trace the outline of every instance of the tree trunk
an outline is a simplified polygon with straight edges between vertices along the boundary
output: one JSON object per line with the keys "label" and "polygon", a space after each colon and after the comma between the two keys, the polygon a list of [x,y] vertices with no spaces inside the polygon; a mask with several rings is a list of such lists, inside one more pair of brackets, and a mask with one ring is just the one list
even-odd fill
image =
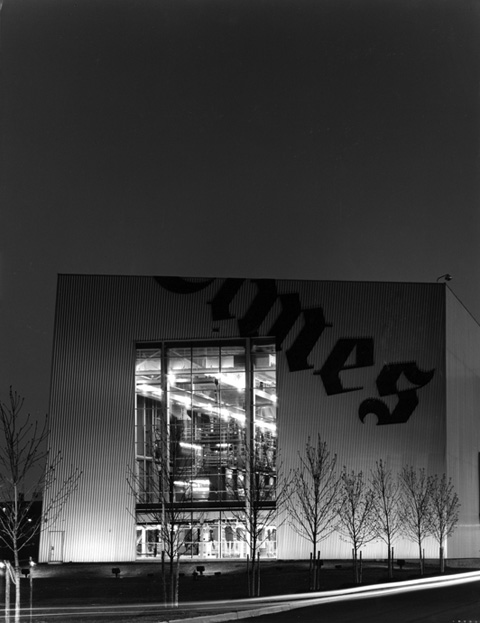
{"label": "tree trunk", "polygon": [[316,590],[317,580],[316,557],[316,542],[314,542],[313,553],[313,565],[311,581],[311,590]]}
{"label": "tree trunk", "polygon": [[310,591],[314,589],[312,589],[313,583],[313,557],[312,553],[310,553],[309,564],[309,589]]}
{"label": "tree trunk", "polygon": [[254,549],[252,554],[249,566],[249,597],[256,597],[257,595],[258,571],[258,567],[257,554]]}
{"label": "tree trunk", "polygon": [[6,567],[5,572],[5,623],[10,623],[10,573],[8,567]]}
{"label": "tree trunk", "polygon": [[388,571],[388,575],[390,579],[393,579],[393,567],[394,553],[394,549],[393,547],[389,548],[389,555],[388,566],[389,564]]}
{"label": "tree trunk", "polygon": [[256,596],[257,591],[258,577],[258,573],[257,554],[257,540],[254,536],[250,546],[250,564],[247,563],[249,587],[248,586],[249,593],[249,597]]}
{"label": "tree trunk", "polygon": [[256,596],[259,597],[260,595],[260,552],[258,552],[257,555],[257,576],[256,581]]}
{"label": "tree trunk", "polygon": [[420,567],[419,565],[420,571],[420,575],[423,576],[424,574],[424,561],[423,557],[422,546],[420,542],[419,544],[419,555]]}
{"label": "tree trunk", "polygon": [[30,621],[34,620],[33,619],[33,565],[30,565],[30,569],[29,582],[30,585],[29,588],[30,589],[29,594],[30,617]]}
{"label": "tree trunk", "polygon": [[388,549],[387,567],[388,571],[388,578],[391,579],[393,578],[393,549],[389,541],[387,545]]}
{"label": "tree trunk", "polygon": [[15,583],[15,623],[20,623],[21,594],[20,593],[20,576],[21,576],[19,559],[18,550],[15,542],[14,557],[15,565],[14,569]]}
{"label": "tree trunk", "polygon": [[161,559],[161,572],[162,582],[163,596],[164,606],[168,605],[167,604],[167,584],[165,568],[165,552],[166,551],[162,550]]}
{"label": "tree trunk", "polygon": [[179,603],[179,562],[180,556],[178,555],[176,560],[175,573],[175,584],[174,603],[175,607],[178,607]]}
{"label": "tree trunk", "polygon": [[16,567],[15,570],[15,623],[20,623],[21,598],[20,590],[21,586],[20,579],[21,575],[19,567]]}
{"label": "tree trunk", "polygon": [[442,544],[439,549],[440,549],[440,572],[443,573],[445,572],[445,565],[444,552],[444,548]]}
{"label": "tree trunk", "polygon": [[175,602],[175,574],[174,557],[170,555],[169,566],[169,605],[173,607],[175,605],[174,600]]}
{"label": "tree trunk", "polygon": [[310,577],[310,591],[319,591],[320,575],[320,552],[316,551],[313,557],[311,570]]}

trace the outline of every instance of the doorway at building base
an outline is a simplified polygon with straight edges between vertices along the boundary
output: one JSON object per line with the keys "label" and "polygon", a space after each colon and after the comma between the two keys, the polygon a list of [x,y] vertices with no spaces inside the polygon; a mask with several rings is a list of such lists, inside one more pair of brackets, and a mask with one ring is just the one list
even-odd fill
{"label": "doorway at building base", "polygon": [[[179,540],[183,545],[178,549],[182,559],[245,559],[249,553],[245,527],[236,518],[228,518],[228,513],[218,512],[208,512],[208,519],[194,521],[179,528],[182,534]],[[161,557],[164,547],[161,537],[161,525],[137,525],[137,548],[136,552],[138,560],[151,560]],[[266,559],[276,558],[276,527],[268,526],[261,529],[259,536],[260,544],[258,552],[261,558]]]}

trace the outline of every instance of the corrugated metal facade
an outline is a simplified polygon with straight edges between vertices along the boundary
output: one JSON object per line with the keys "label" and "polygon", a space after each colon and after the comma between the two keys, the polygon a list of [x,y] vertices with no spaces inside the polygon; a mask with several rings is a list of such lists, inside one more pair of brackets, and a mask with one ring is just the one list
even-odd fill
{"label": "corrugated metal facade", "polygon": [[446,451],[447,473],[451,476],[462,505],[459,523],[459,527],[450,540],[448,554],[454,557],[478,557],[480,549],[480,495],[479,472],[480,440],[480,326],[451,292],[447,289],[446,306],[446,368],[447,440]]}
{"label": "corrugated metal facade", "polygon": [[[235,279],[183,280],[142,277],[84,276],[59,276],[52,373],[51,404],[52,448],[63,451],[65,474],[71,464],[84,470],[78,490],[69,500],[58,522],[42,535],[41,561],[60,557],[50,547],[59,547],[58,531],[63,534],[61,558],[66,561],[114,561],[135,559],[134,501],[126,482],[127,468],[134,465],[134,373],[136,344],[169,340],[201,340],[276,335],[278,343],[277,366],[279,448],[285,469],[291,468],[309,436],[321,434],[338,458],[338,465],[367,472],[382,457],[395,470],[409,463],[441,474],[446,469],[445,340],[445,287],[438,284],[357,283]],[[281,559],[307,556],[308,546],[286,524],[279,530],[278,555]],[[320,546],[324,557],[350,556],[350,547],[334,536]],[[397,556],[416,556],[414,545],[398,542]],[[384,557],[383,546],[372,543],[363,555]],[[434,544],[427,544],[427,555],[435,555]]]}
{"label": "corrugated metal facade", "polygon": [[[318,432],[338,458],[338,466],[357,470],[362,469],[367,477],[378,459],[383,459],[395,472],[408,463],[433,472],[444,472],[445,412],[442,384],[444,376],[442,290],[434,286],[419,284],[353,283],[328,283],[306,284],[305,305],[322,305],[326,319],[333,325],[324,332],[310,358],[315,369],[321,368],[339,340],[351,338],[373,338],[374,365],[340,372],[344,388],[360,387],[355,391],[328,395],[320,377],[310,371],[290,373],[281,357],[279,363],[279,446],[288,469],[294,465],[298,450],[303,448],[309,434],[314,440]],[[425,371],[435,370],[432,380],[418,391],[418,405],[405,423],[377,425],[377,417],[371,413],[362,422],[359,416],[360,405],[367,399],[379,399],[378,380],[384,365],[415,361],[419,369]],[[308,544],[286,525],[279,532],[279,558],[308,557]],[[320,545],[322,557],[332,558],[350,557],[352,548],[335,534]],[[395,543],[398,556],[413,557],[417,555],[415,545],[406,541]],[[386,557],[384,544],[372,542],[363,551],[366,557]],[[393,411],[400,399],[395,395],[380,398]],[[402,373],[396,387],[403,390],[413,386]],[[426,554],[433,553],[431,542],[425,542]]]}

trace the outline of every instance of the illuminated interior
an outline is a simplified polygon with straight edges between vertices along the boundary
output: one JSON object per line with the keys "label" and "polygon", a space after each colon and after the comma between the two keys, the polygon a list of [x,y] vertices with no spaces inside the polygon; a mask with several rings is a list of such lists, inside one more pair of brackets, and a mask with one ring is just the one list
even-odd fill
{"label": "illuminated interior", "polygon": [[[141,558],[159,555],[163,549],[157,514],[153,510],[160,504],[165,493],[159,481],[159,465],[164,465],[168,454],[168,469],[171,476],[171,501],[188,510],[176,529],[184,531],[182,555],[203,558],[245,557],[247,552],[240,511],[245,499],[247,461],[253,462],[266,499],[273,500],[276,480],[276,359],[274,343],[260,339],[230,343],[169,343],[138,348],[136,363],[136,416],[137,506],[142,508],[137,517],[137,555]],[[273,526],[264,526],[261,555],[276,556],[276,532]]]}

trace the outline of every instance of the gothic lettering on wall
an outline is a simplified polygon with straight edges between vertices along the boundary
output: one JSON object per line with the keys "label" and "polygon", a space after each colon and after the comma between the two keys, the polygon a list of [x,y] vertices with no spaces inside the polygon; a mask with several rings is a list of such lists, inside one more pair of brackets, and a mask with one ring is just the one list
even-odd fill
{"label": "gothic lettering on wall", "polygon": [[191,294],[203,290],[215,280],[214,278],[203,280],[199,282],[192,282],[180,277],[155,277],[155,280],[165,289],[171,292],[182,294]]}
{"label": "gothic lettering on wall", "polygon": [[[359,408],[359,416],[362,422],[370,412],[377,416],[377,425],[404,423],[408,421],[418,404],[417,390],[431,381],[434,375],[434,370],[426,371],[421,371],[414,362],[408,362],[385,365],[376,380],[378,395],[383,396],[397,395],[398,402],[391,413],[385,402],[375,398],[370,398],[362,402]],[[398,389],[397,385],[402,373],[411,384],[417,387],[402,390]]]}
{"label": "gothic lettering on wall", "polygon": [[[322,306],[302,309],[299,293],[278,294],[275,279],[257,279],[251,281],[257,289],[247,310],[241,318],[237,318],[239,333],[242,337],[258,337],[260,328],[277,301],[281,310],[266,334],[275,337],[277,351],[281,351],[283,343],[299,319],[303,320],[303,325],[285,353],[290,372],[312,369],[313,365],[308,361],[308,357],[326,328],[331,328],[334,324],[326,322]],[[417,390],[432,381],[435,370],[421,371],[415,361],[399,363],[389,363],[384,365],[376,380],[377,391],[380,397],[397,396],[399,401],[391,411],[385,402],[379,398],[368,398],[359,405],[359,418],[363,423],[369,412],[377,416],[377,425],[395,424],[407,422],[418,405]],[[374,366],[374,337],[344,337],[337,341],[320,370],[314,370],[313,374],[319,375],[328,396],[362,390],[362,386],[349,387],[344,385],[340,376],[342,371]],[[209,302],[213,322],[236,319],[230,307],[246,280],[239,278],[226,278]],[[210,286],[215,280],[211,279],[193,282],[180,278],[165,278],[159,277],[155,280],[166,290],[179,294],[190,294],[198,292]],[[398,382],[402,374],[414,388],[398,389]]]}
{"label": "gothic lettering on wall", "polygon": [[208,303],[211,307],[212,319],[214,321],[220,321],[234,318],[229,309],[230,304],[233,300],[242,286],[245,280],[236,278],[230,278],[225,280],[212,301]]}
{"label": "gothic lettering on wall", "polygon": [[[257,337],[259,329],[276,302],[279,301],[281,310],[272,327],[267,331],[267,335],[275,337],[277,350],[281,351],[283,342],[299,318],[303,318],[304,324],[298,335],[291,346],[286,350],[286,356],[290,371],[297,371],[310,369],[314,366],[308,362],[308,356],[326,327],[331,327],[333,324],[326,323],[322,307],[302,310],[299,295],[295,293],[279,296],[275,281],[270,279],[251,280],[256,285],[257,291],[247,311],[238,321],[239,334],[243,337]],[[212,320],[216,321],[229,319],[233,317],[229,306],[238,292],[244,280],[234,279],[227,279],[209,303],[212,309]]]}
{"label": "gothic lettering on wall", "polygon": [[277,300],[278,296],[275,280],[267,279],[251,281],[257,286],[257,292],[244,316],[238,320],[238,326],[241,337],[251,337],[258,336],[258,331],[260,326]]}
{"label": "gothic lettering on wall", "polygon": [[[374,343],[373,338],[347,338],[339,339],[328,357],[320,371],[315,371],[314,374],[320,374],[326,391],[327,395],[332,395],[360,390],[363,387],[344,387],[339,375],[344,370],[349,370],[364,367],[374,366]],[[346,365],[347,361],[354,351],[355,355],[355,363]]]}
{"label": "gothic lettering on wall", "polygon": [[302,310],[304,320],[304,324],[297,337],[286,353],[287,360],[290,371],[299,371],[314,367],[308,363],[307,356],[315,346],[326,327],[332,327],[333,325],[325,322],[323,311],[321,307]]}

